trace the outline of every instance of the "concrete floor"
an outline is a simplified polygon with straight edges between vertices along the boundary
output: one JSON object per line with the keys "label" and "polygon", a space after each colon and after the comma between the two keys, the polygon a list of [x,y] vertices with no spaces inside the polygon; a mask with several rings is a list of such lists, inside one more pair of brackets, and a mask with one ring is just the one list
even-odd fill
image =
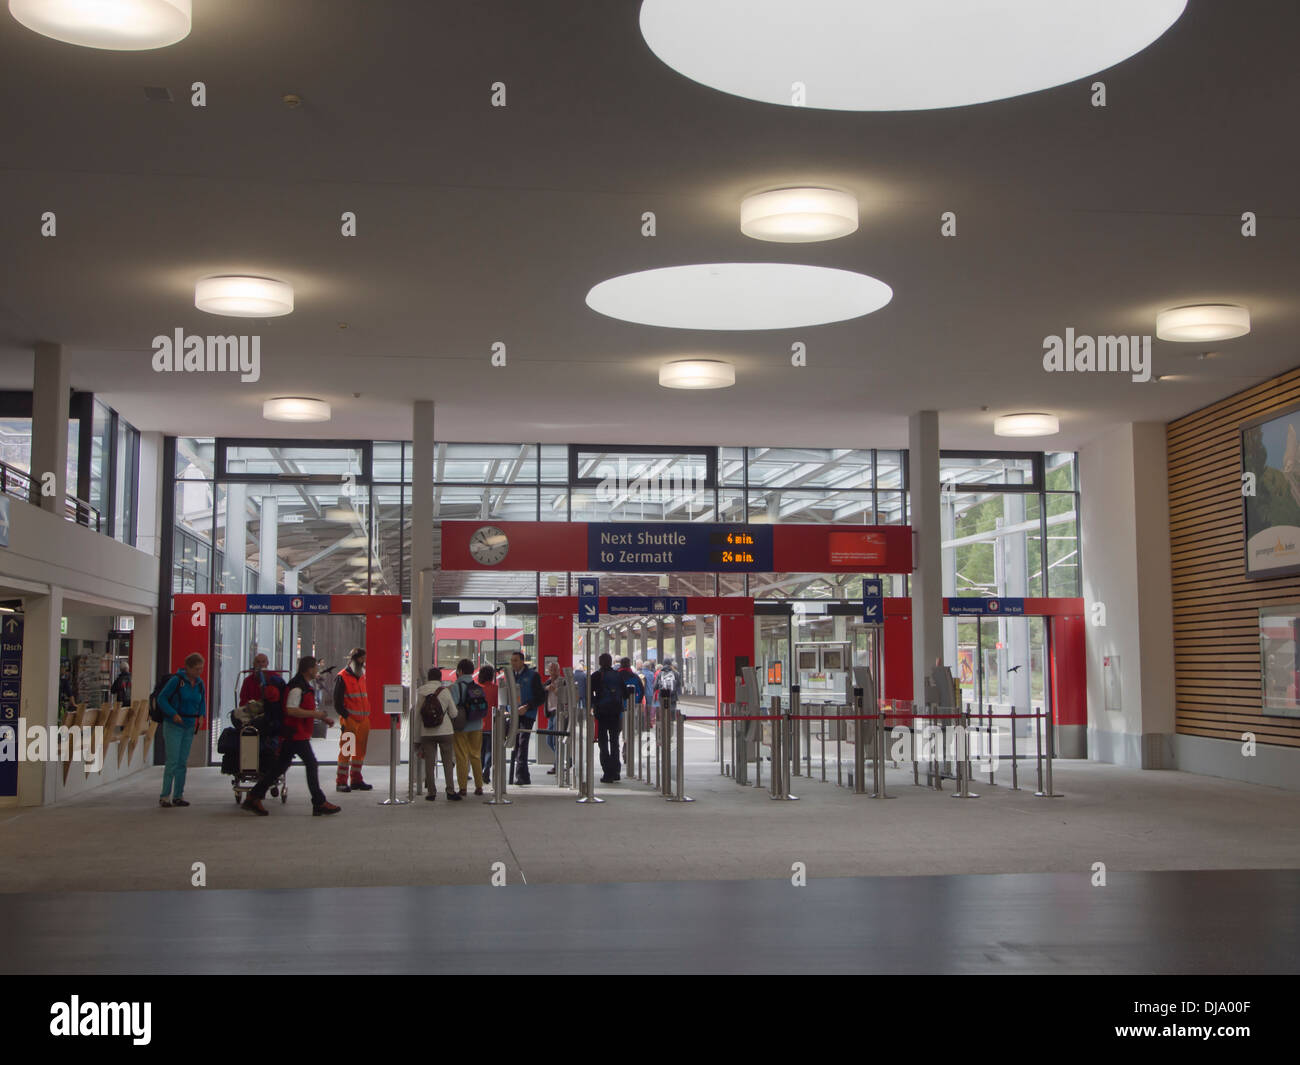
{"label": "concrete floor", "polygon": [[794,862],[804,862],[809,879],[985,873],[1061,873],[1089,879],[1096,861],[1111,871],[1300,868],[1300,794],[1177,772],[1143,772],[1084,762],[1057,762],[1055,785],[1064,798],[1034,799],[1029,773],[1015,793],[1004,765],[996,788],[976,782],[981,799],[965,801],[912,784],[910,770],[889,771],[890,801],[876,801],[828,784],[796,777],[792,788],[800,802],[774,802],[764,790],[742,788],[717,773],[710,730],[688,725],[688,790],[695,804],[668,804],[649,788],[631,781],[599,789],[609,801],[597,806],[577,805],[573,794],[545,784],[544,768],[533,770],[534,787],[512,792],[513,805],[495,808],[471,797],[458,804],[418,800],[411,807],[381,808],[381,791],[335,796],[345,812],[330,818],[312,818],[301,767],[290,770],[292,796],[288,805],[268,801],[271,817],[257,818],[236,808],[227,778],[214,769],[191,770],[187,810],[157,807],[160,768],[51,808],[0,812],[0,892],[189,891],[195,862],[203,862],[209,889],[486,885],[500,862],[509,883],[548,884],[789,879]]}

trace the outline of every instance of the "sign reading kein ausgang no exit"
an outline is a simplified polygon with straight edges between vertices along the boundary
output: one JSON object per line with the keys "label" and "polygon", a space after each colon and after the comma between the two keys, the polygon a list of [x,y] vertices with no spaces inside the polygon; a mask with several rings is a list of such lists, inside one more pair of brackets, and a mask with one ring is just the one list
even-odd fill
{"label": "sign reading kein ausgang no exit", "polygon": [[441,569],[450,571],[495,569],[515,571],[664,573],[681,572],[791,572],[810,573],[843,572],[910,573],[912,568],[912,539],[910,526],[863,526],[700,523],[594,523],[447,521],[441,524]]}

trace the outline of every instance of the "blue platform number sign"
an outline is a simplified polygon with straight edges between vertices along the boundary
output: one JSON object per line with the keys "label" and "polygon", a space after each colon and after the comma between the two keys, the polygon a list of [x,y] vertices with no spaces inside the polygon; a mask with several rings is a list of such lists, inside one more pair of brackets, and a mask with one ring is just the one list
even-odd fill
{"label": "blue platform number sign", "polygon": [[580,578],[578,592],[578,624],[591,625],[599,622],[599,578]]}
{"label": "blue platform number sign", "polygon": [[863,618],[865,624],[883,624],[883,583],[881,579],[864,579],[863,584]]}
{"label": "blue platform number sign", "polygon": [[3,746],[6,752],[13,752],[13,757],[0,760],[0,798],[17,796],[17,732],[21,710],[21,692],[24,620],[19,614],[0,615],[0,732],[5,733]]}

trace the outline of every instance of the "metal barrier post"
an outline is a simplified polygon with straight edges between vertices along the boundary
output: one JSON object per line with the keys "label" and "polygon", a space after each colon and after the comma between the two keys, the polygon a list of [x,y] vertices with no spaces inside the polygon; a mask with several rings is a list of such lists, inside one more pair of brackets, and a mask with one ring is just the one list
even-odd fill
{"label": "metal barrier post", "polygon": [[672,722],[673,716],[672,699],[666,704],[661,692],[659,713],[660,717],[660,740],[662,745],[661,754],[660,793],[666,799],[672,799],[673,772],[672,755]]}
{"label": "metal barrier post", "polygon": [[582,715],[583,733],[583,745],[586,752],[585,775],[585,786],[576,802],[580,804],[597,804],[606,801],[595,794],[595,787],[594,766],[596,759],[596,722],[592,710]]}
{"label": "metal barrier post", "polygon": [[769,713],[773,719],[771,724],[772,734],[771,748],[772,756],[772,766],[769,785],[770,799],[780,799],[781,777],[781,743],[780,696],[773,696],[770,701]]}
{"label": "metal barrier post", "polygon": [[951,797],[963,799],[979,798],[979,794],[969,791],[970,775],[969,744],[969,705],[967,705],[960,720],[956,733],[956,748],[954,752],[954,767],[957,789]]}
{"label": "metal barrier post", "polygon": [[989,723],[989,732],[988,730],[990,752],[989,763],[989,779],[988,783],[992,786],[996,786],[995,776],[996,766],[993,756],[993,751],[998,744],[997,739],[998,734],[996,720],[992,713],[992,707],[990,706],[988,715]]}
{"label": "metal barrier post", "polygon": [[1017,718],[1016,707],[1012,704],[1010,713],[1011,745],[1011,764],[1012,790],[1021,790],[1018,785],[1018,768],[1016,722]]}
{"label": "metal barrier post", "polygon": [[837,786],[843,786],[842,759],[843,717],[843,708],[836,703],[835,728]]}
{"label": "metal barrier post", "polygon": [[669,801],[690,803],[696,800],[684,794],[684,784],[685,741],[684,726],[684,718],[681,712],[679,704],[675,697],[672,701],[676,727],[677,760],[676,765],[676,795],[668,795]]}
{"label": "metal barrier post", "polygon": [[405,805],[410,803],[411,799],[397,797],[396,792],[397,767],[400,760],[400,716],[394,718],[390,716],[390,750],[389,793],[388,798],[378,804],[385,806]]}
{"label": "metal barrier post", "polygon": [[802,726],[800,719],[801,715],[801,688],[796,684],[791,686],[790,704],[791,722],[791,756],[792,776],[800,776],[800,733]]}
{"label": "metal barrier post", "polygon": [[866,732],[865,723],[862,719],[864,710],[864,689],[857,687],[853,688],[854,703],[854,755],[853,790],[855,794],[866,794],[865,776]]}
{"label": "metal barrier post", "polygon": [[502,764],[505,751],[505,710],[499,701],[493,715],[492,745],[493,797],[486,802],[491,805],[507,805],[512,802],[506,796],[506,773]]}
{"label": "metal barrier post", "polygon": [[1046,790],[1041,797],[1063,797],[1061,793],[1054,793],[1052,776],[1054,737],[1054,726],[1050,709],[1044,708],[1043,715],[1047,722],[1046,763]]}
{"label": "metal barrier post", "polygon": [[1036,766],[1037,788],[1033,794],[1037,797],[1045,797],[1043,785],[1042,744],[1042,711],[1035,715]]}

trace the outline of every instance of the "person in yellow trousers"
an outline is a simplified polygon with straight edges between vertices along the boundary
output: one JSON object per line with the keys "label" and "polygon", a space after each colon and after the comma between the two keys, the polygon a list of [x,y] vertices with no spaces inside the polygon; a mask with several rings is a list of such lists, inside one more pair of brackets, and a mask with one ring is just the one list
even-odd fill
{"label": "person in yellow trousers", "polygon": [[[372,790],[373,786],[364,781],[362,774],[370,728],[370,711],[365,676],[365,648],[355,648],[350,653],[348,666],[337,675],[334,691],[334,708],[339,715],[342,732],[335,789],[340,792]],[[353,746],[348,756],[349,735]]]}

